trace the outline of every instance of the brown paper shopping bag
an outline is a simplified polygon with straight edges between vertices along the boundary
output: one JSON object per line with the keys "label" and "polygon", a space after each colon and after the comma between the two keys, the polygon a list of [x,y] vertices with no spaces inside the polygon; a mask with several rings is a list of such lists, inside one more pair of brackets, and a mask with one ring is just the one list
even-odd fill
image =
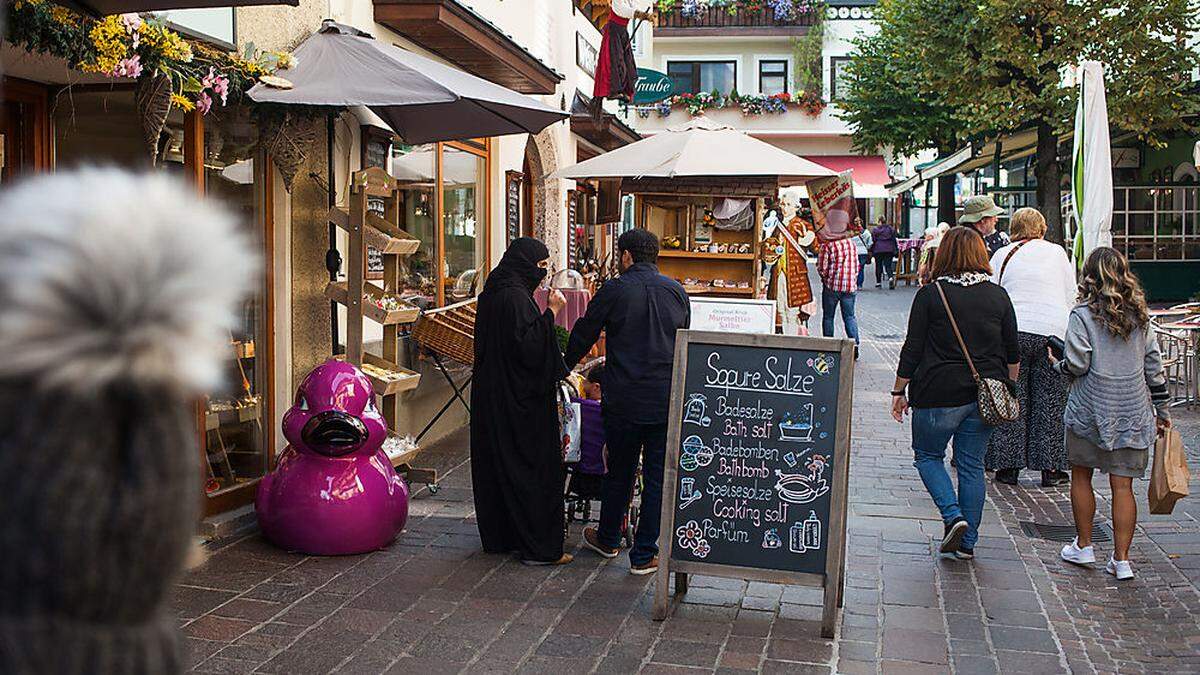
{"label": "brown paper shopping bag", "polygon": [[1156,440],[1149,492],[1149,503],[1151,514],[1171,514],[1176,502],[1189,494],[1188,484],[1190,476],[1186,461],[1186,454],[1181,435],[1174,428],[1170,428]]}

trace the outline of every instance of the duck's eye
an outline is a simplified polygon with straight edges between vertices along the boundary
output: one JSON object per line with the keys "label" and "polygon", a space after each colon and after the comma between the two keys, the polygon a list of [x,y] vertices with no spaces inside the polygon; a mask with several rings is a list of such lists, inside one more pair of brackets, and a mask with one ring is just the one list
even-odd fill
{"label": "duck's eye", "polygon": [[304,411],[308,411],[309,407],[308,403],[306,399],[302,394],[298,398],[297,406],[299,410]]}

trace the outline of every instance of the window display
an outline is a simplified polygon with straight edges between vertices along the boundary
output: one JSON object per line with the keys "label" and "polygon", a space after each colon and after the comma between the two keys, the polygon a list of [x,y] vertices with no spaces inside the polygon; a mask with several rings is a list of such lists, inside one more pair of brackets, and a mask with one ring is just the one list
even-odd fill
{"label": "window display", "polygon": [[[270,395],[267,292],[264,276],[258,290],[241,304],[237,327],[230,334],[223,389],[209,395],[204,412],[205,434],[204,470],[207,476],[205,491],[210,496],[222,494],[250,484],[263,476],[271,464],[271,418],[267,399]],[[246,229],[248,241],[259,251],[266,250],[265,198],[262,188],[265,168],[257,159],[257,132],[246,107],[231,107],[211,112],[204,120],[204,183],[208,196],[219,201],[235,212]]]}
{"label": "window display", "polygon": [[444,146],[442,159],[443,203],[443,234],[446,252],[444,264],[445,274],[444,297],[447,304],[462,301],[475,296],[481,288],[483,275],[480,270],[483,254],[483,229],[487,223],[485,196],[486,192],[486,161],[484,157],[452,146]]}

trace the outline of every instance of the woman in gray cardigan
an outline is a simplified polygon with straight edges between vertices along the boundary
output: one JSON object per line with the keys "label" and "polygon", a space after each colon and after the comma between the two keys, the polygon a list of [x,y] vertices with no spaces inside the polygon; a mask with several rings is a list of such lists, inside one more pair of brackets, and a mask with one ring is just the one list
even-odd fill
{"label": "woman in gray cardigan", "polygon": [[1150,449],[1159,433],[1171,424],[1165,408],[1169,400],[1158,343],[1150,327],[1144,293],[1123,255],[1110,247],[1095,249],[1085,263],[1079,285],[1079,304],[1070,313],[1065,341],[1064,357],[1060,362],[1050,357],[1056,368],[1073,379],[1064,416],[1067,456],[1072,467],[1071,499],[1077,539],[1062,548],[1061,557],[1068,562],[1087,565],[1096,561],[1091,541],[1095,502],[1091,479],[1095,468],[1110,474],[1115,548],[1105,570],[1120,580],[1133,578],[1128,552],[1136,523],[1136,503],[1132,489],[1132,478],[1144,476]]}

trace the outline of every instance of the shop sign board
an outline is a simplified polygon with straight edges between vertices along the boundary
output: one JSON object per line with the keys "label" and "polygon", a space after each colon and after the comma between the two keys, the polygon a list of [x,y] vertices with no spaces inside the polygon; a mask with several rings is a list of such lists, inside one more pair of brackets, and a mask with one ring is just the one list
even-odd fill
{"label": "shop sign board", "polygon": [[691,309],[690,329],[720,332],[773,334],[775,327],[776,304],[774,300],[706,297],[691,297],[690,301]]}
{"label": "shop sign board", "polygon": [[673,83],[667,74],[650,69],[638,68],[633,103],[639,105],[654,103],[670,97],[673,93]]}
{"label": "shop sign board", "polygon": [[853,340],[681,330],[676,338],[661,519],[661,549],[653,616],[660,621],[670,612],[670,574],[675,573],[675,594],[686,593],[689,574],[821,587],[825,591],[821,635],[832,638],[842,594],[844,564],[853,377]]}

